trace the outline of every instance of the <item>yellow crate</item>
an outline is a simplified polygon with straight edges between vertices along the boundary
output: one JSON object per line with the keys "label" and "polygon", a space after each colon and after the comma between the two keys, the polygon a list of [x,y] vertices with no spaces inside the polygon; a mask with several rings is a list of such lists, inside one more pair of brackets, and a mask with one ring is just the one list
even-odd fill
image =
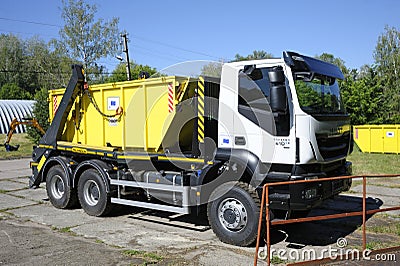
{"label": "yellow crate", "polygon": [[362,152],[375,153],[393,153],[400,154],[400,125],[360,125],[353,127],[353,132],[354,140]]}
{"label": "yellow crate", "polygon": [[[123,107],[123,114],[118,121],[110,121],[100,114],[86,94],[76,99],[70,112],[60,141],[64,141],[100,147],[114,146],[124,150],[128,149],[132,150],[156,152],[162,148],[162,141],[176,113],[176,104],[183,98],[178,99],[181,92],[187,88],[186,83],[190,81],[185,77],[169,76],[165,77],[89,86],[89,90],[97,104],[101,112],[108,115],[115,114],[118,106]],[[49,92],[49,104],[50,122],[53,118],[56,110],[62,99],[65,89],[57,89]]]}

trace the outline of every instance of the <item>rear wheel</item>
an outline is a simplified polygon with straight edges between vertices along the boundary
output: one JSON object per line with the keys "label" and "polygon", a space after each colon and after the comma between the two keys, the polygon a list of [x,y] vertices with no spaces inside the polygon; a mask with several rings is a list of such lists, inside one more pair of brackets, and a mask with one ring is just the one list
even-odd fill
{"label": "rear wheel", "polygon": [[59,165],[54,165],[56,166],[51,167],[48,172],[46,178],[46,188],[49,199],[53,206],[57,208],[62,209],[71,208],[77,205],[77,193],[75,189],[71,188],[69,180],[68,180],[63,168]]}
{"label": "rear wheel", "polygon": [[84,211],[88,214],[92,216],[102,216],[106,215],[110,212],[111,208],[111,200],[109,195],[106,190],[106,185],[103,180],[98,171],[94,169],[89,169],[84,171],[80,177],[78,183],[78,193],[79,201]]}
{"label": "rear wheel", "polygon": [[[255,242],[257,236],[259,215],[260,211],[260,201],[255,191],[252,187],[245,183],[240,182],[235,184],[230,182],[216,189],[211,195],[212,202],[209,202],[207,212],[210,225],[214,232],[222,242],[239,246],[248,246]],[[227,189],[227,186],[231,186],[232,187]]]}

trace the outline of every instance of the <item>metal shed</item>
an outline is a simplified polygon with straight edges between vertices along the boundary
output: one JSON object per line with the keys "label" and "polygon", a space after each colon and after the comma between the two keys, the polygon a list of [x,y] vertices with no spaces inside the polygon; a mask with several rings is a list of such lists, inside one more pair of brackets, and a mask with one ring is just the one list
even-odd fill
{"label": "metal shed", "polygon": [[[31,100],[0,100],[0,134],[7,134],[11,122],[15,117],[19,120],[25,117],[32,117],[32,111],[35,101]],[[15,133],[26,133],[26,126],[20,125],[16,128]]]}

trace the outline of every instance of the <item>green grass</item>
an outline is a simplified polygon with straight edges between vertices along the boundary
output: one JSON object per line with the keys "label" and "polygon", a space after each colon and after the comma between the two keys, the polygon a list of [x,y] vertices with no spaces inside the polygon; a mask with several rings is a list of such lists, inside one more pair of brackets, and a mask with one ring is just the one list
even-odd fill
{"label": "green grass", "polygon": [[400,174],[400,155],[394,154],[377,154],[363,153],[355,146],[353,153],[347,159],[353,163],[353,175],[374,174]]}
{"label": "green grass", "polygon": [[64,227],[60,228],[55,226],[52,226],[51,229],[55,231],[57,231],[61,233],[65,233],[73,236],[77,236],[77,234],[70,229],[73,227]]}
{"label": "green grass", "polygon": [[[390,243],[379,241],[367,241],[366,246],[367,249],[372,250],[376,250],[396,246],[400,243]],[[360,246],[359,250],[363,249]]]}
{"label": "green grass", "polygon": [[285,260],[284,260],[277,256],[273,256],[270,261],[272,264],[286,264],[289,262]]}
{"label": "green grass", "polygon": [[[0,159],[14,159],[26,157],[31,157],[34,143],[29,139],[27,133],[22,133],[24,134],[14,134],[9,144],[14,146],[18,144],[20,145],[19,149],[17,151],[13,151],[7,152],[4,146],[0,147]],[[0,139],[2,140],[2,144],[3,144],[5,139],[6,135],[2,134],[0,134]]]}
{"label": "green grass", "polygon": [[400,236],[400,224],[398,223],[390,223],[392,224],[387,224],[383,226],[371,226],[367,227],[367,230],[372,232],[377,233],[393,234],[399,236]]}
{"label": "green grass", "polygon": [[59,228],[59,232],[64,233],[71,233],[72,231],[71,232],[71,227],[62,227],[64,228]]}
{"label": "green grass", "polygon": [[124,250],[122,253],[127,256],[133,256],[131,257],[141,258],[145,260],[146,260],[147,263],[145,264],[151,264],[159,262],[164,259],[163,258],[163,257],[154,253],[142,251],[134,250]]}

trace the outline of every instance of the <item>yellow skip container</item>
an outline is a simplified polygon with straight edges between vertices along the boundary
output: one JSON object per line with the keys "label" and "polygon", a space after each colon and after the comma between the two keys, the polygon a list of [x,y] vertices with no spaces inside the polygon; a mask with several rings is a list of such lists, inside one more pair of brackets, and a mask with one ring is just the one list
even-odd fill
{"label": "yellow skip container", "polygon": [[[89,86],[86,93],[77,97],[69,114],[60,140],[78,144],[88,145],[98,147],[117,147],[123,150],[128,149],[132,150],[156,152],[161,151],[164,138],[177,112],[177,104],[194,96],[195,86],[189,85],[189,83],[197,86],[197,81],[187,77],[168,76],[164,77]],[[49,99],[50,122],[53,119],[64,93],[65,89],[50,90]],[[191,129],[190,138],[193,131]]]}
{"label": "yellow skip container", "polygon": [[362,152],[371,153],[391,153],[400,154],[400,125],[358,125],[353,127],[353,132],[354,140]]}

